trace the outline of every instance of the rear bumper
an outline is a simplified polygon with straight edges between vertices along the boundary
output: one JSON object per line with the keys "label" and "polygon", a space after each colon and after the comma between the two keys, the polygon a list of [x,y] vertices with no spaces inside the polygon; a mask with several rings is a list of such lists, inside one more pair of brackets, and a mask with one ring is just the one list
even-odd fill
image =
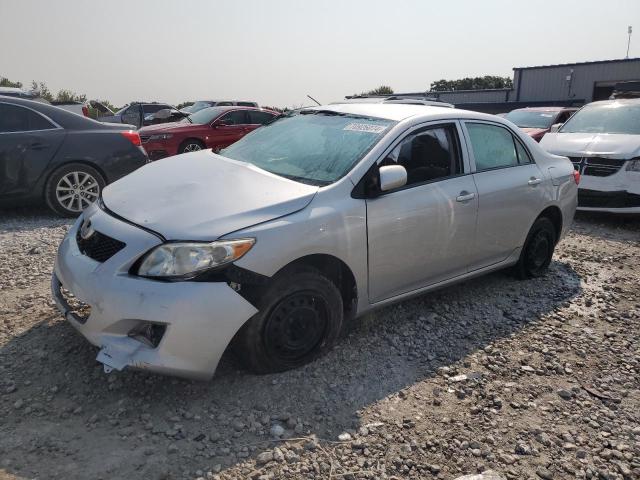
{"label": "rear bumper", "polygon": [[[59,248],[51,283],[53,297],[59,309],[65,317],[87,340],[101,349],[97,359],[105,365],[107,370],[114,368],[120,370],[126,367],[196,379],[207,379],[212,376],[225,349],[241,325],[257,312],[255,308],[225,283],[185,282],[163,282],[146,279],[128,274],[129,267],[141,255],[161,241],[153,235],[114,218],[93,206],[85,213],[68,233]],[[125,242],[126,246],[112,257],[101,263],[82,254],[77,246],[76,234],[84,215],[90,215],[95,230]],[[129,335],[132,331],[148,323],[162,326],[165,332],[155,348]],[[75,298],[90,307],[90,313],[86,319],[76,315],[60,290],[61,286],[74,294]]]}

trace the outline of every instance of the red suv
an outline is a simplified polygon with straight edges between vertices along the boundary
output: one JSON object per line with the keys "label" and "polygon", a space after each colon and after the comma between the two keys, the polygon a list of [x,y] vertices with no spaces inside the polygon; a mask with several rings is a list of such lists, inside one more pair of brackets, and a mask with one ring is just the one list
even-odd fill
{"label": "red suv", "polygon": [[215,151],[225,147],[235,142],[251,131],[274,120],[279,114],[273,111],[257,108],[229,106],[227,107],[212,107],[203,109],[177,122],[155,125],[142,128],[138,131],[144,148],[150,159],[154,160],[178,154],[207,148],[211,148]]}

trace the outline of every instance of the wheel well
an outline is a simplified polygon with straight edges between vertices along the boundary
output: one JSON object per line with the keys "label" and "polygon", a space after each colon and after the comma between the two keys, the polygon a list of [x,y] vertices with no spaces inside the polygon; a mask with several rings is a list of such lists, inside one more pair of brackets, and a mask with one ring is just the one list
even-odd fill
{"label": "wheel well", "polygon": [[105,186],[109,184],[110,182],[108,177],[105,173],[102,168],[97,165],[93,163],[82,160],[71,160],[73,161],[68,161],[61,164],[52,169],[46,177],[42,186],[42,195],[47,196],[47,187],[48,183],[53,175],[59,170],[71,164],[80,164],[85,165],[94,169],[101,175],[105,183]]}
{"label": "wheel well", "polygon": [[313,254],[298,259],[285,266],[282,270],[300,266],[309,266],[318,270],[326,277],[334,283],[341,293],[344,309],[345,319],[349,319],[354,316],[357,308],[357,286],[354,275],[346,263],[334,256],[325,254]]}
{"label": "wheel well", "polygon": [[547,217],[553,224],[556,232],[556,243],[558,242],[562,231],[562,214],[560,210],[557,206],[551,206],[543,210],[537,218]]}

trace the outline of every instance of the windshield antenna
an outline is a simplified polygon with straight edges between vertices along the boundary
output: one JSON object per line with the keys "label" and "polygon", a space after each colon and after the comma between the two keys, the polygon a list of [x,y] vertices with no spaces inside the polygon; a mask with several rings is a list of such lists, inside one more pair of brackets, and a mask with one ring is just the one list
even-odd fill
{"label": "windshield antenna", "polygon": [[307,97],[316,103],[317,103],[318,106],[321,106],[322,104],[316,100],[316,99],[309,95],[307,95]]}

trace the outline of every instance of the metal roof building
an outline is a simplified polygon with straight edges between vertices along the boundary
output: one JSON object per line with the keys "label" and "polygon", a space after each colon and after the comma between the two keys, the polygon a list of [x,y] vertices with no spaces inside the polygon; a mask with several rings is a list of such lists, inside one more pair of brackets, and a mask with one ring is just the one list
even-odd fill
{"label": "metal roof building", "polygon": [[491,113],[507,112],[516,108],[531,106],[579,106],[592,101],[606,99],[611,95],[617,83],[627,81],[640,81],[640,58],[625,59],[514,68],[513,89],[436,91],[402,94],[394,94],[398,96],[414,97],[418,96],[436,99],[453,104],[457,107]]}

